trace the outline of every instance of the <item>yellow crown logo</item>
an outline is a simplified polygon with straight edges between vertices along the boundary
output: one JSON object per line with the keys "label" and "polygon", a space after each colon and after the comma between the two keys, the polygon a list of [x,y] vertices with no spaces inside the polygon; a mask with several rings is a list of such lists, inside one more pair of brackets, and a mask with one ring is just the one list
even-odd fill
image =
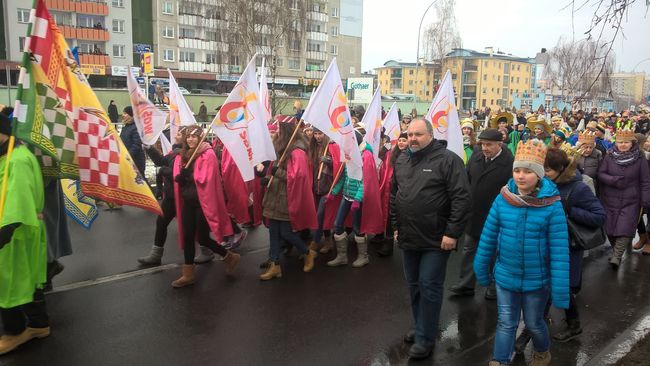
{"label": "yellow crown logo", "polygon": [[544,164],[547,149],[545,144],[541,141],[536,139],[531,139],[524,143],[520,141],[517,147],[515,157],[515,161],[528,161],[533,162],[539,164],[543,166]]}
{"label": "yellow crown logo", "polygon": [[595,144],[595,141],[596,137],[595,133],[588,130],[586,130],[579,134],[578,139],[578,143],[583,144]]}
{"label": "yellow crown logo", "polygon": [[620,129],[616,132],[615,137],[615,141],[618,142],[624,142],[635,141],[637,140],[634,131],[633,131],[629,129],[625,128],[624,129]]}

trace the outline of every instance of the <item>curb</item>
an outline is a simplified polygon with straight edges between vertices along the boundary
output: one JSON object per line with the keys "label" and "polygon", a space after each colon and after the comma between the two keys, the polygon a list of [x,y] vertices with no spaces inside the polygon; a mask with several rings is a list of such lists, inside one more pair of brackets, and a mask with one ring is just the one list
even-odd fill
{"label": "curb", "polygon": [[636,343],[637,343],[649,334],[650,334],[650,309],[646,309],[644,316],[624,331],[597,354],[588,361],[584,366],[614,365],[629,353]]}

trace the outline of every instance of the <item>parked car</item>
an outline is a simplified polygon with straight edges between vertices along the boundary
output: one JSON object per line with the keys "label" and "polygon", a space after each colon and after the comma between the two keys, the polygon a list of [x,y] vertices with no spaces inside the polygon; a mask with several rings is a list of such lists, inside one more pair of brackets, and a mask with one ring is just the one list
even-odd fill
{"label": "parked car", "polygon": [[209,89],[192,89],[191,92],[191,94],[195,94],[210,95],[216,95],[219,94],[214,91]]}
{"label": "parked car", "polygon": [[[179,86],[179,89],[182,95],[187,95],[191,94],[190,91],[185,88],[181,86]],[[162,88],[167,96],[169,93],[169,87],[167,86]]]}

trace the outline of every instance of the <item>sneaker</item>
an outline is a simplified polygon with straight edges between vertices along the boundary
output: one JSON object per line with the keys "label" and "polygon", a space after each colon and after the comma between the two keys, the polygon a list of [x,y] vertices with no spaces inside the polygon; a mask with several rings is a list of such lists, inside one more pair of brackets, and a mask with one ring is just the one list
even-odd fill
{"label": "sneaker", "polygon": [[232,237],[232,244],[230,248],[230,250],[232,250],[236,249],[242,245],[247,236],[248,231],[244,230],[243,229],[240,233],[236,234]]}

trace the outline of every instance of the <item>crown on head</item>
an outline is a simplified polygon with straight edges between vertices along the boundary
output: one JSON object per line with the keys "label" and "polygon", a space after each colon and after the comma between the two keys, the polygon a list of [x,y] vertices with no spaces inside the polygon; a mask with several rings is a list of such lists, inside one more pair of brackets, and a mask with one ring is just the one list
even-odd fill
{"label": "crown on head", "polygon": [[558,148],[561,150],[565,152],[570,159],[574,159],[576,157],[581,155],[581,154],[578,149],[571,145],[565,142]]}
{"label": "crown on head", "polygon": [[578,143],[583,144],[595,144],[595,141],[596,137],[595,133],[588,130],[586,130],[579,134],[578,139]]}
{"label": "crown on head", "polygon": [[521,140],[518,145],[515,156],[515,161],[528,161],[543,165],[544,165],[547,150],[546,146],[543,141],[536,139],[531,139],[524,143]]}
{"label": "crown on head", "polygon": [[637,140],[635,134],[632,130],[627,128],[623,128],[618,130],[615,135],[615,141],[618,142],[624,142],[635,141]]}

